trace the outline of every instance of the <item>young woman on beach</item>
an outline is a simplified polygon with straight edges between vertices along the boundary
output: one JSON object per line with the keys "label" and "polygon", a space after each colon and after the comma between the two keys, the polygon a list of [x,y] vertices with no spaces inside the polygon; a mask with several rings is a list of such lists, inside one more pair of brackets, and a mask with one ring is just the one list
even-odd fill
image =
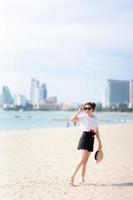
{"label": "young woman on beach", "polygon": [[97,118],[93,113],[95,109],[96,105],[96,104],[91,102],[87,102],[84,106],[80,107],[78,111],[70,118],[70,121],[75,122],[80,121],[80,126],[82,130],[82,135],[79,141],[78,148],[81,152],[81,159],[77,165],[70,179],[70,184],[74,186],[74,181],[76,174],[80,168],[81,166],[82,168],[81,174],[82,180],[83,183],[84,181],[86,169],[86,165],[91,152],[93,152],[94,142],[95,136],[96,136],[98,141],[99,147],[98,147],[99,149],[102,148],[101,139],[100,141],[100,136],[98,128],[98,122]]}

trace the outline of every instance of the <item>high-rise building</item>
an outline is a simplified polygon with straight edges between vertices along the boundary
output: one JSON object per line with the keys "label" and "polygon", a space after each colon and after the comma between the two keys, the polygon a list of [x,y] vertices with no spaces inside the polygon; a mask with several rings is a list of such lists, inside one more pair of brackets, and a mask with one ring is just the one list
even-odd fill
{"label": "high-rise building", "polygon": [[1,93],[0,95],[0,106],[4,105],[3,104],[3,97]]}
{"label": "high-rise building", "polygon": [[7,86],[3,86],[2,91],[2,97],[3,105],[6,105],[4,106],[9,105],[15,104],[14,103],[14,101],[10,91],[8,87]]}
{"label": "high-rise building", "polygon": [[34,108],[39,108],[40,94],[40,88],[39,81],[34,78],[32,78],[31,81],[31,103],[33,104]]}
{"label": "high-rise building", "polygon": [[42,101],[46,99],[47,97],[47,93],[46,84],[42,84],[40,87],[40,100],[42,100]]}
{"label": "high-rise building", "polygon": [[106,106],[114,106],[112,105],[119,106],[121,104],[126,104],[128,107],[129,103],[129,83],[130,83],[129,81],[119,80],[114,80],[108,79],[107,82],[106,100]]}
{"label": "high-rise building", "polygon": [[129,107],[132,108],[133,108],[133,80],[131,80],[130,83],[129,96]]}

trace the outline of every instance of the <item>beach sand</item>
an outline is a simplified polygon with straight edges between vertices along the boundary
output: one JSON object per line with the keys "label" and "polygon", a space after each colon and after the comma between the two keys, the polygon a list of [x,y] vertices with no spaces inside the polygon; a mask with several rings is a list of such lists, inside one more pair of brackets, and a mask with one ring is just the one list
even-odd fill
{"label": "beach sand", "polygon": [[100,133],[103,146],[104,158],[100,163],[96,164],[94,157],[94,153],[97,149],[97,138],[95,141],[94,151],[90,156],[87,166],[86,179],[86,183],[82,184],[79,183],[80,177],[80,170],[75,180],[76,187],[70,186],[68,179],[71,175],[80,157],[80,151],[77,150],[77,146],[81,133],[79,128],[59,128],[40,130],[33,130],[0,132],[0,200],[79,200],[84,199],[91,200],[133,200],[133,126],[132,122],[127,124],[109,125],[103,125],[99,126]]}

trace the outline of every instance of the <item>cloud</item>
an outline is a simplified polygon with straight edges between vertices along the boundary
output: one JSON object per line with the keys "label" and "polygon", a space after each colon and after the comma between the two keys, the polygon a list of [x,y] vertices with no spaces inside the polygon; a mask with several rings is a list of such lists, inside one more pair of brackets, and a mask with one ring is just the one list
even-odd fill
{"label": "cloud", "polygon": [[[87,91],[89,91],[92,97],[98,99],[100,96],[100,92],[96,95],[94,92],[99,85],[99,81],[101,81],[100,90],[104,90],[104,86],[106,78],[118,78],[127,79],[132,77],[133,70],[132,67],[133,62],[132,58],[133,52],[133,41],[132,37],[133,33],[133,4],[131,0],[116,0],[118,1],[111,0],[107,1],[103,0],[88,1],[84,0],[82,1],[76,0],[72,1],[68,0],[48,0],[50,1],[42,0],[35,1],[27,0],[20,1],[15,0],[11,1],[7,0],[0,2],[0,22],[1,26],[0,37],[0,84],[9,84],[17,93],[20,91],[28,93],[30,85],[30,77],[35,76],[42,81],[44,80],[49,83],[50,90],[50,94],[57,92],[61,99],[64,97],[65,99],[74,98],[68,91],[72,94],[74,89],[75,93],[75,98],[78,99],[78,89],[81,83],[83,89],[85,84],[87,85],[85,90],[80,89],[81,96],[85,99]],[[72,86],[71,82],[77,84]]]}
{"label": "cloud", "polygon": [[19,2],[15,1],[6,3],[6,7],[2,16],[4,15],[2,31],[0,35],[3,39],[3,50],[7,51],[12,49],[15,51],[33,51],[37,50],[51,52],[51,49],[62,52],[62,49],[68,50],[68,46],[75,49],[75,47],[81,47],[87,45],[91,48],[113,48],[118,46],[119,50],[122,47],[120,46],[128,48],[132,42],[133,29],[131,25],[133,16],[132,11],[130,8],[124,12],[118,9],[118,5],[123,7],[117,3],[123,2],[125,6],[124,1],[119,1],[115,3],[110,1],[106,4],[105,1],[95,1],[95,3],[91,1],[88,4],[85,0],[83,3],[66,1],[52,1],[52,0],[48,3],[47,1],[40,1],[32,3],[29,1]]}

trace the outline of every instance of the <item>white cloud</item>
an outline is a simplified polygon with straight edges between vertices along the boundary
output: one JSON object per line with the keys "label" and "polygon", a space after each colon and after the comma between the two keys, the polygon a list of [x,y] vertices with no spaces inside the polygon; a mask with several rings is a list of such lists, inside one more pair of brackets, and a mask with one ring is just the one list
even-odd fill
{"label": "white cloud", "polygon": [[[104,90],[104,85],[105,79],[109,77],[114,78],[131,78],[132,67],[133,41],[132,39],[133,31],[132,21],[133,17],[133,3],[130,1],[118,0],[116,1],[112,0],[107,1],[103,0],[88,1],[84,0],[82,2],[78,0],[73,1],[67,0],[48,0],[50,1],[42,0],[35,1],[27,0],[19,1],[15,0],[11,1],[4,0],[0,2],[0,85],[4,84],[11,85],[15,92],[19,92],[21,87],[22,92],[28,94],[30,82],[30,77],[35,76],[42,81],[45,80],[49,83],[51,94],[57,92],[60,98],[73,98],[68,92],[70,87],[71,94],[74,89],[75,93],[75,98],[78,98],[78,88],[80,87],[80,83],[88,85],[85,90],[80,90],[81,96],[86,97],[86,92],[90,91],[91,96],[95,97],[94,91],[99,85],[99,79],[101,82],[100,90]],[[66,92],[63,94],[63,89],[55,89],[54,85],[59,88],[60,83]],[[71,84],[73,78],[77,85],[71,85]],[[100,92],[96,96],[96,98],[100,97]],[[67,77],[72,76],[71,80]],[[93,88],[89,87],[93,84]],[[68,85],[66,83],[68,79]]]}

